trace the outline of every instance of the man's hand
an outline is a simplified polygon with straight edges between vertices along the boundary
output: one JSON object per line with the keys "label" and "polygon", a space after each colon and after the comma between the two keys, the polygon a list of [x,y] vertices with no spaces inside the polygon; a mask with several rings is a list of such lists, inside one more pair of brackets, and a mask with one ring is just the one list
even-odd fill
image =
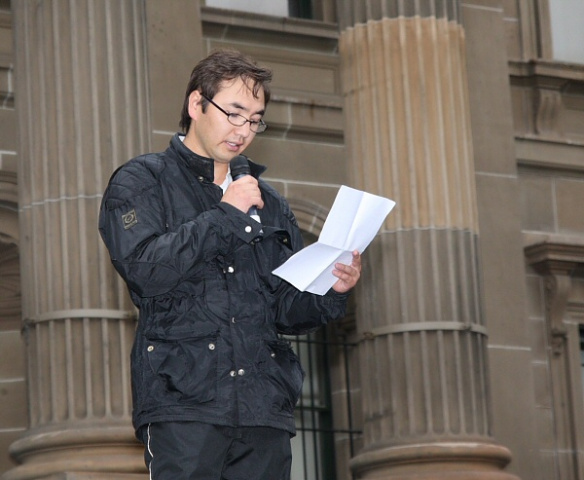
{"label": "man's hand", "polygon": [[253,206],[255,206],[259,209],[263,208],[264,204],[261,196],[261,192],[258,185],[258,181],[252,175],[246,175],[231,183],[220,201],[228,203],[245,213]]}
{"label": "man's hand", "polygon": [[339,279],[331,288],[338,293],[346,293],[355,286],[360,277],[361,269],[361,254],[356,250],[352,252],[353,255],[351,265],[347,265],[340,263],[335,263],[335,268],[332,273]]}

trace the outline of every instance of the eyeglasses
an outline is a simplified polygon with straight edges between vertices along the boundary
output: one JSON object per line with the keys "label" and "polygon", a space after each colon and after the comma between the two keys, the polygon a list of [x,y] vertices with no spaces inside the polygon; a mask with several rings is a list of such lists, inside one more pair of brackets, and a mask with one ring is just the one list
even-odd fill
{"label": "eyeglasses", "polygon": [[202,95],[201,96],[213,105],[219,110],[227,116],[227,120],[234,126],[244,126],[248,121],[250,125],[250,130],[255,133],[261,133],[265,131],[268,125],[261,119],[257,121],[250,120],[239,114],[235,113],[230,113],[226,111],[206,96]]}

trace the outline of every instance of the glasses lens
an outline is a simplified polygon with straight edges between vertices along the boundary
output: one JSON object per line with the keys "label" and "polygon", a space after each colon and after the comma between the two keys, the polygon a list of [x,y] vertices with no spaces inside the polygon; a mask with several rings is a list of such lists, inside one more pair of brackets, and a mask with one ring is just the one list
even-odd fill
{"label": "glasses lens", "polygon": [[227,117],[230,123],[235,126],[242,126],[247,122],[246,118],[238,114],[228,114]]}
{"label": "glasses lens", "polygon": [[262,120],[261,120],[256,124],[251,124],[251,130],[255,132],[256,133],[261,133],[265,131],[267,127],[267,124]]}
{"label": "glasses lens", "polygon": [[250,129],[255,133],[261,133],[265,131],[268,126],[261,120],[258,122],[254,122],[250,121],[241,115],[237,114],[228,114],[227,116],[228,120],[232,125],[237,126],[242,126],[249,121],[250,125]]}

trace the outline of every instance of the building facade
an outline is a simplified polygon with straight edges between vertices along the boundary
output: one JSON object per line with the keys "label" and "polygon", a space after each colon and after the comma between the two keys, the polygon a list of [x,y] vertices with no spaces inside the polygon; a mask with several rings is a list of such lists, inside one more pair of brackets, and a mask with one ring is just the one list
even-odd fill
{"label": "building facade", "polygon": [[294,440],[294,480],[371,479],[584,480],[584,65],[584,8],[579,0],[257,0],[246,2],[230,0],[0,0],[0,473],[2,480],[49,479],[147,479],[141,448],[132,437],[128,360],[136,315],[122,283],[113,270],[95,227],[101,195],[112,170],[137,154],[165,149],[178,124],[186,82],[194,64],[213,49],[233,46],[274,70],[272,99],[265,118],[270,128],[255,140],[247,154],[268,167],[266,178],[288,198],[308,242],[316,240],[339,186],[346,185],[394,199],[397,205],[364,255],[364,273],[347,318],[312,337],[293,339],[309,373],[298,411],[299,434]]}

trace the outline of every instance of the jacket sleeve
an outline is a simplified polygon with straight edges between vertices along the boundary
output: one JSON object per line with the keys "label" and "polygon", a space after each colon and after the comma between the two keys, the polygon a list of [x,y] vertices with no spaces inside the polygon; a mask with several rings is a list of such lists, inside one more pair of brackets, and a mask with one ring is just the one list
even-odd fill
{"label": "jacket sleeve", "polygon": [[[301,291],[289,283],[282,280],[274,297],[278,299],[276,326],[279,333],[293,335],[306,334],[316,330],[331,321],[343,318],[346,313],[347,302],[351,292],[342,294],[335,292],[332,288],[323,296]],[[291,234],[294,253],[303,248],[303,240],[296,220],[286,203],[284,214],[290,222],[289,230]]]}
{"label": "jacket sleeve", "polygon": [[277,327],[279,333],[290,335],[297,335],[310,333],[317,330],[330,321],[341,319],[345,316],[348,297],[350,293],[342,294],[338,293],[331,289],[323,296],[318,295],[307,292],[301,292],[290,286],[297,291],[292,297],[290,302],[285,302],[285,306],[278,318]]}
{"label": "jacket sleeve", "polygon": [[201,262],[206,262],[230,251],[237,237],[249,242],[258,234],[259,226],[254,226],[246,232],[246,227],[253,223],[246,215],[234,208],[220,208],[215,205],[173,231],[168,231],[162,189],[158,180],[160,172],[143,162],[131,162],[113,174],[102,200],[99,221],[99,231],[109,252],[113,265],[133,292],[143,298],[163,294],[174,288],[184,279],[190,277]]}

